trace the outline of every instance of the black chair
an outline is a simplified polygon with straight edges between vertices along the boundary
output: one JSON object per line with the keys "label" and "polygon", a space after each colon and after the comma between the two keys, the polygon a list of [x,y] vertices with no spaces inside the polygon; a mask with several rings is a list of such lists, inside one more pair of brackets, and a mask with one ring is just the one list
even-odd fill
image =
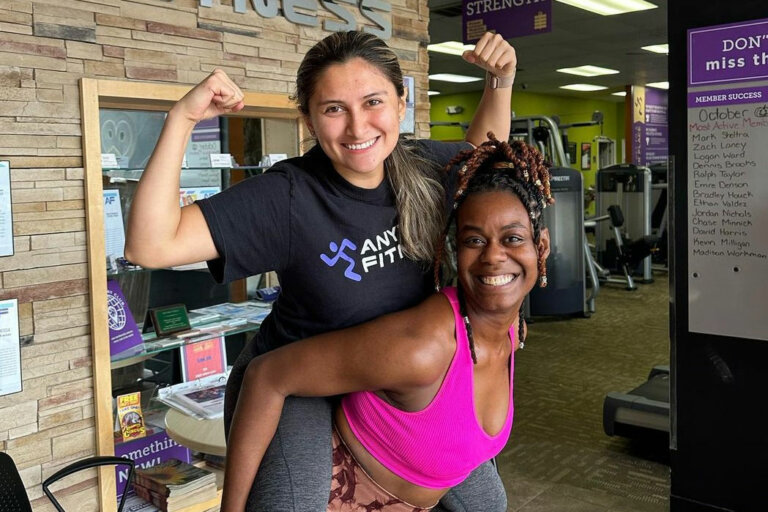
{"label": "black chair", "polygon": [[[7,512],[32,512],[31,505],[24,486],[14,461],[6,452],[0,452],[0,511]],[[132,480],[134,468],[134,461],[128,458],[108,456],[94,456],[73,463],[63,468],[47,478],[42,484],[43,490],[58,512],[64,512],[64,510],[49,489],[52,484],[65,477],[82,470],[94,467],[108,465],[125,465],[129,467],[129,472],[125,491]],[[126,492],[124,492],[118,506],[118,512],[122,511]]]}

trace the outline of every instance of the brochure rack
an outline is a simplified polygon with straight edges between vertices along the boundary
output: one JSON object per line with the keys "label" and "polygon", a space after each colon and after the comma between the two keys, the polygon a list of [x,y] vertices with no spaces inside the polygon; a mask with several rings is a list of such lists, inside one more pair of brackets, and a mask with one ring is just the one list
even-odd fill
{"label": "brochure rack", "polygon": [[[194,336],[170,338],[154,338],[144,332],[142,353],[112,357],[110,352],[107,299],[107,275],[134,272],[140,275],[155,275],[154,271],[132,268],[115,258],[109,259],[106,249],[104,207],[104,189],[117,188],[120,179],[130,180],[129,176],[118,176],[112,168],[109,177],[102,166],[100,113],[113,108],[125,112],[140,111],[161,113],[167,110],[189,90],[188,86],[82,78],[80,84],[80,102],[82,114],[83,163],[86,192],[85,198],[88,245],[88,264],[94,387],[94,411],[96,427],[96,455],[112,455],[115,451],[113,400],[113,370],[127,371],[129,365],[153,361],[158,355],[174,350],[183,345],[223,335],[228,339],[234,334],[258,328],[259,322],[247,320],[219,326],[221,330],[215,331],[216,320],[208,320],[208,333],[190,317],[191,327],[201,331]],[[290,156],[298,154],[298,141],[306,137],[295,106],[286,94],[268,94],[245,92],[245,108],[231,117],[257,119],[265,127],[278,126],[294,134],[282,138],[294,141],[296,147],[290,152]],[[116,474],[110,467],[99,471],[99,509],[108,512],[116,511]],[[229,185],[230,176],[247,175],[260,169],[227,169],[212,165],[211,172],[222,176],[222,189]],[[123,217],[127,214],[130,203],[130,186],[122,186],[120,196]],[[199,270],[177,271],[179,282],[199,272]],[[283,148],[265,148],[264,151],[286,152]],[[204,509],[198,507],[189,507],[185,512]],[[187,198],[193,193],[184,193]]]}

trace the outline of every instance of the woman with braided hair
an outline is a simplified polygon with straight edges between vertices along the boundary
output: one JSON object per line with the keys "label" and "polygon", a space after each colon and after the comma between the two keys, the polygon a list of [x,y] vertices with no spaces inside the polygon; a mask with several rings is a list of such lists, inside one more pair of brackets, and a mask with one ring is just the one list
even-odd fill
{"label": "woman with braided hair", "polygon": [[[249,360],[274,348],[327,332],[351,326],[416,305],[431,294],[431,261],[445,218],[446,190],[451,190],[456,174],[439,171],[459,150],[482,144],[491,129],[503,140],[509,134],[511,96],[516,67],[516,51],[501,35],[487,33],[462,57],[487,75],[487,83],[463,143],[401,138],[399,125],[406,112],[402,70],[396,54],[382,39],[360,30],[331,33],[308,49],[298,68],[294,98],[300,115],[316,145],[301,156],[280,161],[264,173],[180,209],[178,200],[182,158],[192,129],[199,120],[242,110],[244,93],[227,73],[217,69],[176,103],[169,112],[157,145],[138,185],[128,221],[125,254],[130,261],[145,267],[161,268],[206,260],[215,280],[225,282],[275,270],[282,289],[268,316],[235,360],[227,382],[224,410],[225,434],[228,430]],[[249,499],[248,509],[263,512],[316,512],[326,506],[332,465],[331,439],[334,401],[326,398],[292,396],[286,400],[276,434],[264,457]],[[447,512],[506,512],[507,506],[503,486],[492,464],[484,464],[440,502]],[[289,371],[300,373],[305,370],[296,364]]]}
{"label": "woman with braided hair", "polygon": [[[541,224],[542,209],[550,202],[548,167],[538,151],[522,142],[503,142],[492,139],[473,150],[464,151],[454,159],[461,167],[450,223],[455,223],[458,285],[439,290],[419,305],[357,326],[295,342],[255,358],[247,368],[229,436],[222,512],[242,511],[263,455],[273,437],[286,396],[320,396],[346,394],[334,412],[333,473],[327,511],[428,511],[447,491],[468,476],[473,469],[497,455],[506,443],[512,427],[514,351],[523,343],[525,332],[519,312],[524,298],[537,282],[546,285],[545,260],[549,253],[549,234]],[[434,265],[439,268],[445,245],[441,245]]]}

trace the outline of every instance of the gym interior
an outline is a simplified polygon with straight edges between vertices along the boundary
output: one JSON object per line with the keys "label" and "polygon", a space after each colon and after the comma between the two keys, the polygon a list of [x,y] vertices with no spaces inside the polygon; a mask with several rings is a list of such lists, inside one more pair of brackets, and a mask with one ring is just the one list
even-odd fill
{"label": "gym interior", "polygon": [[[553,241],[548,287],[531,293],[525,306],[530,339],[515,358],[515,421],[509,444],[495,460],[506,488],[510,512],[760,511],[768,509],[765,461],[768,457],[768,422],[760,412],[768,382],[762,367],[768,356],[767,242],[761,228],[767,220],[768,110],[768,14],[763,1],[627,0],[562,0],[358,2],[359,13],[333,2],[309,2],[265,16],[260,2],[192,0],[72,0],[63,6],[47,0],[21,0],[0,5],[0,194],[5,245],[0,264],[0,312],[18,316],[15,334],[0,385],[0,452],[12,454],[22,489],[37,510],[53,510],[43,488],[52,474],[75,460],[118,453],[115,397],[140,379],[153,389],[182,380],[181,356],[157,349],[157,369],[147,363],[131,374],[135,359],[115,360],[107,347],[107,281],[130,264],[105,254],[105,213],[87,205],[107,203],[106,187],[121,190],[124,210],[139,159],[122,172],[121,150],[147,145],[162,127],[162,111],[215,67],[224,67],[249,92],[245,120],[235,117],[215,127],[217,155],[236,156],[241,165],[230,173],[234,182],[297,152],[307,134],[289,100],[300,56],[327,31],[329,11],[387,33],[406,74],[408,111],[400,132],[445,141],[462,140],[480,98],[485,80],[460,57],[479,24],[503,34],[517,50],[518,68],[513,89],[511,138],[538,146],[552,164],[552,189],[557,202],[544,215]],[[192,271],[183,283],[172,269],[118,279],[137,324],[155,322],[151,315],[179,302],[191,311],[214,303],[269,299],[278,283],[269,275],[235,288],[211,286],[207,273]],[[122,476],[102,467],[59,487],[71,510],[112,510]],[[248,335],[238,330],[220,354],[231,363]],[[201,443],[202,450],[221,448],[223,434]],[[129,141],[115,126],[140,125]],[[184,510],[217,510],[217,499]],[[488,15],[473,18],[465,12],[468,4]],[[258,139],[258,152],[246,147]]]}

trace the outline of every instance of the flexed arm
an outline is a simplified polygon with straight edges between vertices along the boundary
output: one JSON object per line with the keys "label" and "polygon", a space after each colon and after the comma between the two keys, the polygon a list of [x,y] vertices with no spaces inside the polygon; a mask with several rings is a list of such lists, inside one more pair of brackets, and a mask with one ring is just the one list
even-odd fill
{"label": "flexed arm", "polygon": [[499,87],[493,89],[486,83],[482,97],[474,116],[466,133],[466,140],[476,146],[487,140],[487,132],[492,131],[498,140],[506,141],[509,137],[511,118],[511,103],[512,85],[516,71],[517,60],[514,48],[500,35],[486,32],[477,43],[474,49],[464,52],[463,57],[466,61],[474,64],[499,78]]}
{"label": "flexed arm", "polygon": [[128,220],[125,254],[129,261],[143,266],[156,268],[208,260],[218,256],[205,220],[198,206],[192,205],[181,208],[179,202],[179,193],[181,166],[187,142],[195,125],[200,121],[226,113],[240,111],[243,107],[243,93],[222,70],[216,70],[191,90],[171,108],[168,114],[156,146],[139,182],[131,207]]}
{"label": "flexed arm", "polygon": [[385,316],[358,326],[291,343],[256,358],[248,365],[239,396],[228,440],[222,512],[242,512],[262,458],[276,430],[286,396],[330,396],[360,390],[387,390],[403,395],[412,390],[424,388],[442,380],[455,351],[453,313],[447,300],[442,295],[434,295],[415,308]]}

